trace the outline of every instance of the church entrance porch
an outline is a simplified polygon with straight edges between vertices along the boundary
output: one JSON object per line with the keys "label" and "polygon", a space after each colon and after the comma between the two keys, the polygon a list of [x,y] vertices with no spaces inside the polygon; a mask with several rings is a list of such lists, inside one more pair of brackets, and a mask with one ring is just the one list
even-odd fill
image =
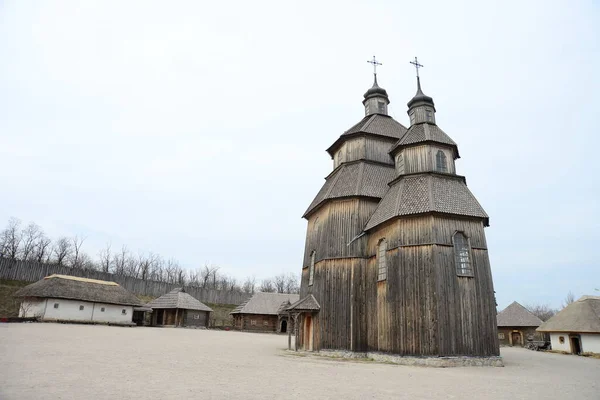
{"label": "church entrance porch", "polygon": [[303,350],[308,351],[313,351],[313,323],[311,314],[304,317],[304,322],[303,331],[304,335],[303,340]]}

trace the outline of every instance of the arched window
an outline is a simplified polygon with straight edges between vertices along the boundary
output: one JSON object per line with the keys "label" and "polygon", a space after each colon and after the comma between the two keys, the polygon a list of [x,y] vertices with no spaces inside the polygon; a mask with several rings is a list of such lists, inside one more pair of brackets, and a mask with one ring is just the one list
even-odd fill
{"label": "arched window", "polygon": [[309,286],[313,285],[314,277],[315,257],[315,252],[314,249],[311,253],[310,259],[309,274],[309,280],[308,284]]}
{"label": "arched window", "polygon": [[447,159],[445,154],[442,150],[438,150],[437,154],[436,155],[436,171],[441,172],[448,172],[447,163]]}
{"label": "arched window", "polygon": [[453,237],[456,273],[461,276],[473,276],[473,271],[472,264],[470,258],[470,248],[469,244],[468,239],[462,232],[456,232]]}
{"label": "arched window", "polygon": [[379,241],[377,253],[378,271],[378,281],[382,281],[387,279],[387,262],[386,258],[387,246],[387,240],[384,238]]}
{"label": "arched window", "polygon": [[403,153],[400,153],[397,157],[396,165],[398,174],[404,174],[405,166],[404,158]]}

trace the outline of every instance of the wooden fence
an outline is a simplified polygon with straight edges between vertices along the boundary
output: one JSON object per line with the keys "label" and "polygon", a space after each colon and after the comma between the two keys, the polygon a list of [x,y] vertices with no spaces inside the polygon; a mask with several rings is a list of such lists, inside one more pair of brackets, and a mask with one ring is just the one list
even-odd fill
{"label": "wooden fence", "polygon": [[[148,280],[144,280],[132,277],[92,270],[70,268],[70,267],[16,260],[4,258],[0,258],[0,279],[34,282],[53,274],[60,274],[115,282],[134,294],[159,297],[182,285]],[[245,293],[202,288],[193,286],[185,286],[186,292],[202,302],[222,304],[241,304],[251,296]]]}

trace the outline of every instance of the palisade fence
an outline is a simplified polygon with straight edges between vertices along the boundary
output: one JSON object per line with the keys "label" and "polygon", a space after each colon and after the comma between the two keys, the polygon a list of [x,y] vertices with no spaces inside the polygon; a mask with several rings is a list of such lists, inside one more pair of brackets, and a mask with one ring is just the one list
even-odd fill
{"label": "palisade fence", "polygon": [[[182,285],[141,279],[93,270],[73,268],[69,267],[3,258],[0,258],[0,279],[34,282],[53,274],[60,274],[115,282],[134,294],[158,297],[163,295]],[[200,301],[207,303],[228,304],[239,305],[251,296],[243,292],[208,289],[192,286],[185,286],[185,291]]]}

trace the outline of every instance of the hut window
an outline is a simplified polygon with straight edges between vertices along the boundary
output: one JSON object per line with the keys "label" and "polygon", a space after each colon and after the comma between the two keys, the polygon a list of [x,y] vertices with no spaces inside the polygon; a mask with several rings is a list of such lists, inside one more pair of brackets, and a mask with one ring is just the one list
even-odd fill
{"label": "hut window", "polygon": [[196,319],[200,319],[200,315],[198,314],[194,314],[193,318]]}
{"label": "hut window", "polygon": [[103,306],[101,309],[101,312],[105,312],[105,308]]}
{"label": "hut window", "polygon": [[455,265],[457,274],[461,276],[473,276],[473,270],[470,258],[470,250],[469,246],[468,239],[462,232],[456,232],[454,235],[453,240],[455,260]]}
{"label": "hut window", "polygon": [[560,344],[564,344],[565,340],[564,336],[560,336],[559,338],[559,342]]}
{"label": "hut window", "polygon": [[386,258],[387,246],[387,240],[384,238],[379,241],[377,258],[378,264],[378,281],[382,281],[387,279],[387,262]]}
{"label": "hut window", "polygon": [[126,315],[127,313],[126,309],[122,309],[122,315]]}
{"label": "hut window", "polygon": [[84,310],[84,306],[82,305],[80,305],[79,308],[80,311]]}
{"label": "hut window", "polygon": [[314,249],[311,253],[310,259],[309,274],[309,279],[308,286],[313,285],[314,280],[314,276],[315,258],[315,252]]}
{"label": "hut window", "polygon": [[504,339],[505,337],[504,333],[498,333],[498,338],[500,339]]}
{"label": "hut window", "polygon": [[266,321],[263,321],[263,325],[266,326],[268,326],[268,321],[264,320]]}
{"label": "hut window", "polygon": [[59,303],[54,303],[54,308],[57,309],[59,308]]}
{"label": "hut window", "polygon": [[436,155],[436,171],[441,172],[448,172],[447,163],[447,159],[445,154],[442,150],[438,150],[437,154]]}
{"label": "hut window", "polygon": [[250,321],[251,325],[252,326],[256,326],[256,320],[252,320]]}

